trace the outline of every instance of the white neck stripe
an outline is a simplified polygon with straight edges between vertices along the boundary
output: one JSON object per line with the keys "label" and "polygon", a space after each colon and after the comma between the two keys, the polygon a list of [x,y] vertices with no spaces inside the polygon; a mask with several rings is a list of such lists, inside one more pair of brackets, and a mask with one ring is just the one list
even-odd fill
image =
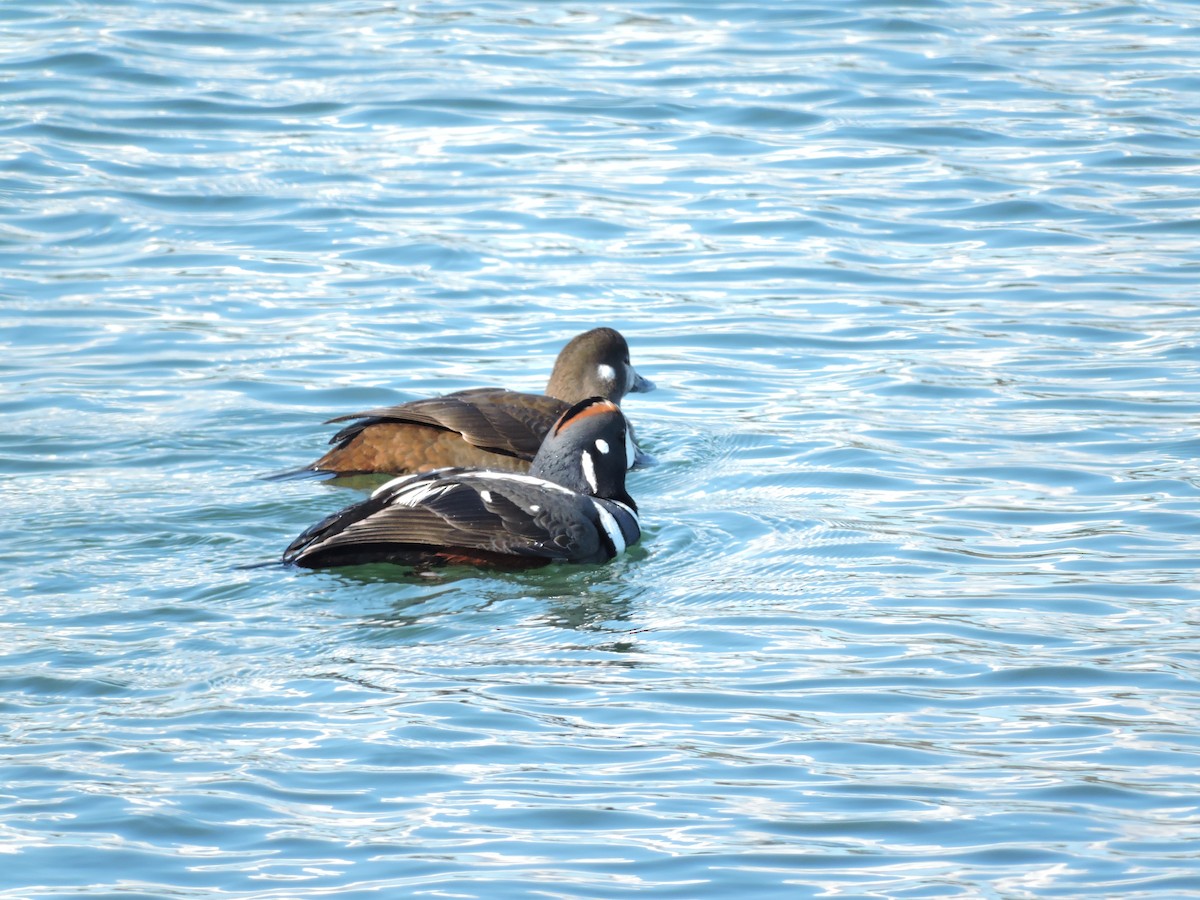
{"label": "white neck stripe", "polygon": [[590,452],[584,449],[581,456],[581,462],[584,475],[593,492],[598,491],[598,483],[595,468],[594,461]]}

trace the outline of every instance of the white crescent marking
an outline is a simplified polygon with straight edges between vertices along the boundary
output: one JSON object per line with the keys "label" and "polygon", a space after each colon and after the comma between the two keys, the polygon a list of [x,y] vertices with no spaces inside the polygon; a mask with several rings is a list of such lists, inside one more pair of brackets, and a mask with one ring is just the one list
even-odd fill
{"label": "white crescent marking", "polygon": [[602,526],[612,542],[616,555],[623,553],[626,548],[626,543],[621,529],[615,518],[600,502],[593,500],[594,505],[598,513]]}
{"label": "white crescent marking", "polygon": [[585,477],[593,492],[598,491],[598,483],[595,470],[594,461],[590,452],[586,450],[582,452],[581,461]]}

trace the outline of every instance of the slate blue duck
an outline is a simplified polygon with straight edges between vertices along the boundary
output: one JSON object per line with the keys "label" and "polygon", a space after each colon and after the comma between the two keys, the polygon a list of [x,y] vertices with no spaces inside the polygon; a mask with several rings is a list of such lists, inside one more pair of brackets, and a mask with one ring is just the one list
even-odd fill
{"label": "slate blue duck", "polygon": [[369,498],[337,512],[305,531],[284,551],[283,561],[302,567],[321,568],[373,563],[392,563],[420,568],[449,564],[529,568],[556,562],[599,563],[610,561],[641,538],[637,504],[627,492],[625,482],[635,451],[628,424],[615,401],[595,396],[572,404],[553,424],[526,473],[455,467],[399,477],[378,488]]}

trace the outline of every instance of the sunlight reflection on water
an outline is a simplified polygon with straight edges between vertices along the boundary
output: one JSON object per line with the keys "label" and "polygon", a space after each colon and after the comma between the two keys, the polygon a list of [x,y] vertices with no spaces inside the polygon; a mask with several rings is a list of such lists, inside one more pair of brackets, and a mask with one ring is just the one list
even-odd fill
{"label": "sunlight reflection on water", "polygon": [[[1195,880],[1197,534],[1200,308],[1195,295],[1197,192],[1193,22],[1178,3],[1088,7],[988,2],[835,8],[789,3],[578,9],[552,4],[311,5],[119,2],[98,11],[62,3],[8,4],[8,159],[0,168],[3,468],[4,694],[10,729],[0,809],[5,844],[20,860],[0,881],[0,897],[48,898],[81,892],[250,898],[401,893],[725,896],[734,885],[757,896],[1176,897]],[[290,571],[271,564],[294,534],[366,487],[259,480],[320,453],[337,413],[489,383],[539,391],[562,342],[597,323],[618,326],[658,391],[623,404],[658,466],[630,474],[646,540],[609,567],[507,574]]]}

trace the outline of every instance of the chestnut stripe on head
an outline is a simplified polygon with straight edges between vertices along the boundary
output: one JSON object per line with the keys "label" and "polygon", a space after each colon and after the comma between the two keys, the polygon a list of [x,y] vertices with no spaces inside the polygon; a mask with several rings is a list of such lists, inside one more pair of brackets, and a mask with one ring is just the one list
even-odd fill
{"label": "chestnut stripe on head", "polygon": [[611,401],[600,398],[590,398],[579,403],[564,413],[554,428],[554,434],[558,435],[567,427],[590,416],[614,412],[619,412],[619,407]]}

